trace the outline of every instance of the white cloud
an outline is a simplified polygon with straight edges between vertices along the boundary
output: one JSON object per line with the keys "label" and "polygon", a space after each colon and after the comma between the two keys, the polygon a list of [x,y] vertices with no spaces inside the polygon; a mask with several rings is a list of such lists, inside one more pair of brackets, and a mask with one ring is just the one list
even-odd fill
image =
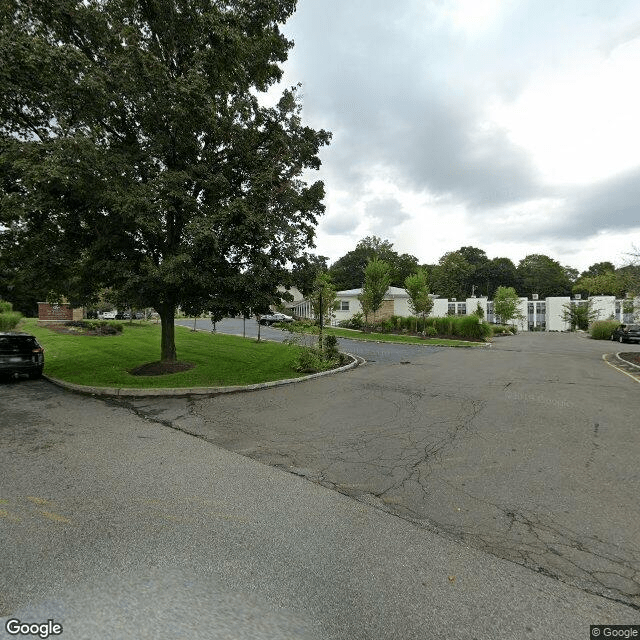
{"label": "white cloud", "polygon": [[[287,68],[286,85],[303,82],[304,118],[310,125],[334,131],[333,144],[322,152],[327,214],[318,229],[318,252],[334,259],[354,248],[359,239],[373,232],[392,241],[399,252],[413,253],[423,262],[435,262],[443,253],[466,245],[478,246],[493,256],[507,256],[516,261],[528,253],[545,253],[581,269],[624,252],[623,242],[638,244],[635,172],[639,167],[640,129],[637,124],[640,102],[636,78],[640,62],[640,5],[630,0],[581,0],[580,4],[563,0],[403,0],[402,4],[379,0],[301,0],[295,17],[284,30],[297,41]],[[607,213],[607,204],[615,203],[616,219]]]}

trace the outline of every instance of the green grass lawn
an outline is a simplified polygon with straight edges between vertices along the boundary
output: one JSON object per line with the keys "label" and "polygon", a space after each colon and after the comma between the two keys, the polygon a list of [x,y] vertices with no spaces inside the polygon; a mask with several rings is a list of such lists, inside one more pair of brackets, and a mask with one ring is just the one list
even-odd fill
{"label": "green grass lawn", "polygon": [[[333,327],[325,327],[323,331],[327,334],[332,334],[344,338],[356,340],[416,344],[435,346],[471,347],[484,345],[486,343],[460,340],[433,338],[422,338],[413,336],[381,333],[365,333],[360,331]],[[313,328],[316,333],[318,328]]]}
{"label": "green grass lawn", "polygon": [[194,368],[183,372],[158,376],[133,376],[127,371],[143,364],[160,360],[160,325],[152,323],[124,321],[124,331],[119,335],[96,336],[58,334],[44,327],[38,327],[36,319],[26,319],[17,329],[34,334],[45,349],[45,375],[77,384],[102,387],[157,388],[209,387],[250,384],[302,376],[293,367],[298,347],[271,342],[258,341],[219,334],[196,332],[180,327],[175,327],[176,347],[179,360],[195,364]]}

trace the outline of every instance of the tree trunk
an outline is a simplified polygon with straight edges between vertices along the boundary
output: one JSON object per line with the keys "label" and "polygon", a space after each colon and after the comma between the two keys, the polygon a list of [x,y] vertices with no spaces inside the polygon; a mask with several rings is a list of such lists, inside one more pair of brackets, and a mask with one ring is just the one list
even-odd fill
{"label": "tree trunk", "polygon": [[177,360],[177,356],[175,344],[175,305],[168,303],[164,303],[159,306],[158,310],[161,321],[161,361],[173,362]]}

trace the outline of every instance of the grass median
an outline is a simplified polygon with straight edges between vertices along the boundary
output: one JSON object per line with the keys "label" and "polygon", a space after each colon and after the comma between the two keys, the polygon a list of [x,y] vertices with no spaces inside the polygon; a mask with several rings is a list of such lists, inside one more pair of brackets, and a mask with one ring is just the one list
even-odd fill
{"label": "grass median", "polygon": [[[433,346],[464,347],[477,347],[487,345],[482,341],[470,341],[440,338],[423,338],[418,336],[414,336],[386,333],[367,333],[356,330],[331,327],[326,327],[322,330],[327,334],[331,334],[341,338],[364,341],[387,342],[393,343],[414,344]],[[317,333],[318,327],[310,327],[306,332],[313,333]],[[282,325],[285,329],[287,325]]]}
{"label": "grass median", "polygon": [[158,376],[134,376],[129,371],[158,359],[160,352],[160,326],[156,323],[123,321],[124,329],[121,334],[100,336],[61,334],[39,325],[35,319],[26,319],[18,329],[34,334],[45,349],[45,375],[76,384],[99,387],[134,388],[182,388],[245,385],[298,377],[303,375],[293,369],[299,347],[272,342],[258,341],[226,335],[195,332],[177,326],[175,333],[178,360],[196,365],[190,370]]}

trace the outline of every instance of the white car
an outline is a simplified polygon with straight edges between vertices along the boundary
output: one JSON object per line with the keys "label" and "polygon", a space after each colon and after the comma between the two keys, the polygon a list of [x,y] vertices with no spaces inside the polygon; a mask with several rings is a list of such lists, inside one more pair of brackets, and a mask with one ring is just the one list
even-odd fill
{"label": "white car", "polygon": [[101,315],[102,319],[108,320],[107,319],[115,320],[117,315],[117,310],[110,310],[112,311],[107,311],[102,313]]}
{"label": "white car", "polygon": [[271,314],[262,315],[259,320],[260,324],[269,326],[275,323],[286,323],[293,322],[293,318],[285,314],[279,313],[275,313]]}

